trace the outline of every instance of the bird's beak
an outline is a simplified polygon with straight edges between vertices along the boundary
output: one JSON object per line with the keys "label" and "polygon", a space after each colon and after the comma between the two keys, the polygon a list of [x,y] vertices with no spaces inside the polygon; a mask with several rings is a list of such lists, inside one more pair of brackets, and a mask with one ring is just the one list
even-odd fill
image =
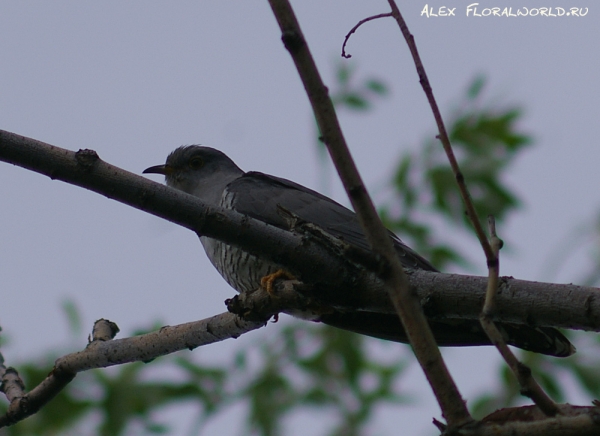
{"label": "bird's beak", "polygon": [[148,168],[143,171],[144,174],[148,173],[152,173],[166,175],[171,174],[173,171],[173,167],[169,166],[171,165],[163,164],[165,165],[159,165],[153,166]]}

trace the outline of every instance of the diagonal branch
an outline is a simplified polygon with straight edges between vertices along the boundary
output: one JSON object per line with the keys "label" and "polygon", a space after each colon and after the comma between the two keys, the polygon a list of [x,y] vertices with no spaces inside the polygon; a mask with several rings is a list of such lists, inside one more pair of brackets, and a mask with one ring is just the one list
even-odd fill
{"label": "diagonal branch", "polygon": [[287,231],[227,209],[207,206],[196,197],[139,176],[102,161],[94,151],[89,150],[71,151],[8,132],[0,130],[0,160],[94,191],[110,198],[181,225],[201,235],[209,236],[258,255],[286,267],[289,271],[306,283],[321,281],[328,286],[350,286],[353,277],[348,277],[345,261],[332,253],[327,245],[301,234]]}
{"label": "diagonal branch", "polygon": [[416,356],[435,394],[443,414],[451,426],[459,425],[472,420],[464,402],[444,363],[422,310],[419,301],[413,293],[409,283],[387,233],[377,214],[350,154],[337,119],[333,105],[313,59],[291,6],[287,0],[269,0],[271,7],[281,29],[283,42],[292,57],[311,103],[324,143],[325,143],[371,247],[376,255],[381,258],[382,270],[380,277],[384,280],[391,298],[404,326]]}

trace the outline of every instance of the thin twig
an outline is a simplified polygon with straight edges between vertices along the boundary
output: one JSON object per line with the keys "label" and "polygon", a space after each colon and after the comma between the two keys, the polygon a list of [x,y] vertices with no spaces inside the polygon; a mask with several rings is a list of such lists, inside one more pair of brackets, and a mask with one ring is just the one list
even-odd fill
{"label": "thin twig", "polygon": [[531,369],[518,360],[509,348],[501,333],[495,324],[493,318],[496,302],[496,296],[498,287],[499,267],[499,252],[502,242],[497,236],[494,217],[490,216],[488,219],[488,223],[492,249],[497,260],[494,265],[488,265],[488,283],[485,302],[480,318],[481,325],[515,376],[521,388],[521,393],[531,399],[545,415],[551,417],[556,415],[559,411],[557,404],[548,396],[534,378],[532,374]]}
{"label": "thin twig", "polygon": [[439,137],[445,150],[458,185],[468,215],[485,254],[489,272],[489,277],[485,305],[480,318],[482,326],[507,363],[515,374],[522,388],[522,393],[532,399],[547,416],[554,416],[558,410],[555,403],[549,398],[533,378],[530,369],[518,361],[506,344],[500,332],[493,322],[491,315],[494,309],[498,283],[499,269],[498,252],[501,242],[495,234],[495,224],[493,220],[490,221],[490,227],[493,234],[491,245],[488,240],[478,218],[462,173],[454,154],[438,107],[413,37],[408,28],[394,0],[388,0],[392,13],[398,24],[411,52],[423,88],[432,109],[439,131]]}
{"label": "thin twig", "polygon": [[341,56],[347,59],[351,58],[352,56],[346,53],[345,48],[348,41],[351,35],[356,32],[359,27],[365,23],[377,19],[386,17],[390,17],[393,15],[390,13],[383,13],[372,16],[368,17],[359,21],[347,34],[344,39],[342,47],[342,52]]}
{"label": "thin twig", "polygon": [[270,4],[281,30],[283,42],[293,59],[312,106],[323,140],[326,145],[372,249],[382,260],[383,273],[379,275],[385,282],[388,291],[407,333],[416,356],[434,392],[444,416],[452,427],[473,421],[461,396],[445,365],[417,298],[411,291],[409,283],[395,252],[388,234],[379,218],[351,157],[340,127],[331,99],[316,67],[291,6],[287,0],[270,0]]}
{"label": "thin twig", "polygon": [[488,282],[486,290],[486,297],[482,313],[483,316],[489,317],[493,316],[493,312],[495,309],[499,275],[499,251],[503,244],[501,240],[497,235],[495,221],[494,217],[490,215],[488,218],[488,226],[490,237],[490,244],[496,260],[495,264],[488,264]]}
{"label": "thin twig", "polygon": [[394,0],[388,0],[393,16],[397,22],[406,41],[414,61],[421,85],[425,93],[433,113],[438,129],[439,133],[438,137],[442,144],[447,156],[458,186],[468,216],[473,226],[477,236],[485,254],[488,264],[493,264],[495,260],[492,249],[488,241],[484,230],[479,220],[464,178],[452,149],[446,129],[429,81],[416,46],[413,35],[410,32]]}

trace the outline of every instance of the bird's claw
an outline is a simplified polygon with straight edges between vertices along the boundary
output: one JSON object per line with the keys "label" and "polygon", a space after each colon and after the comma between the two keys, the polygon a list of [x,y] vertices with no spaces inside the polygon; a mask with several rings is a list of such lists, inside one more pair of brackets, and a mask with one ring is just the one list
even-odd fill
{"label": "bird's claw", "polygon": [[295,280],[295,277],[282,269],[280,269],[275,272],[267,275],[261,278],[261,287],[266,290],[269,295],[275,297],[274,284],[277,279]]}

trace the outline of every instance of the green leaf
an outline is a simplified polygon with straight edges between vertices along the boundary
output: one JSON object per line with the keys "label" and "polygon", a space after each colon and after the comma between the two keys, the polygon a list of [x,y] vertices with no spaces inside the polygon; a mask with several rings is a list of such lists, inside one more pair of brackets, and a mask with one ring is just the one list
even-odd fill
{"label": "green leaf", "polygon": [[80,336],[82,331],[82,324],[80,314],[73,300],[67,299],[62,302],[62,309],[66,316],[69,326],[69,330],[73,337]]}
{"label": "green leaf", "polygon": [[479,96],[485,84],[485,76],[481,75],[473,79],[467,90],[467,98],[472,99],[474,99]]}
{"label": "green leaf", "polygon": [[368,79],[366,82],[366,88],[375,93],[381,96],[384,96],[389,94],[389,90],[387,86],[383,81],[376,79]]}
{"label": "green leaf", "polygon": [[351,67],[352,63],[346,62],[338,62],[336,72],[336,76],[338,84],[342,86],[347,86],[355,70]]}
{"label": "green leaf", "polygon": [[352,109],[359,110],[364,110],[369,109],[370,105],[367,99],[357,93],[348,93],[343,95],[341,101],[344,105]]}

